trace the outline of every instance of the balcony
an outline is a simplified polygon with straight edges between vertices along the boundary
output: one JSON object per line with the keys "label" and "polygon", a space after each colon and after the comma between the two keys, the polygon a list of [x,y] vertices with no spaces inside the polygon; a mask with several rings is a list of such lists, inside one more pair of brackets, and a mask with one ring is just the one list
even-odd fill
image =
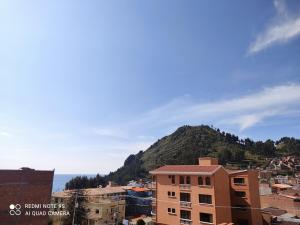
{"label": "balcony", "polygon": [[191,189],[191,185],[189,184],[180,184],[180,190],[190,190]]}
{"label": "balcony", "polygon": [[191,208],[192,207],[192,203],[191,202],[181,201],[180,202],[180,207],[185,208]]}
{"label": "balcony", "polygon": [[181,217],[180,222],[180,224],[187,225],[192,225],[192,220],[188,219],[182,219]]}

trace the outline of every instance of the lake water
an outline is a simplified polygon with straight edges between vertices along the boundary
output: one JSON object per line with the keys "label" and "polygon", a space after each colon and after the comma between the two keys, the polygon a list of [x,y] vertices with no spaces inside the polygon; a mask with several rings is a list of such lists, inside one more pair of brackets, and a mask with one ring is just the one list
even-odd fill
{"label": "lake water", "polygon": [[54,177],[53,183],[53,187],[52,191],[54,192],[63,191],[65,187],[65,185],[68,181],[77,176],[82,176],[93,177],[96,175],[91,175],[75,174],[55,174]]}

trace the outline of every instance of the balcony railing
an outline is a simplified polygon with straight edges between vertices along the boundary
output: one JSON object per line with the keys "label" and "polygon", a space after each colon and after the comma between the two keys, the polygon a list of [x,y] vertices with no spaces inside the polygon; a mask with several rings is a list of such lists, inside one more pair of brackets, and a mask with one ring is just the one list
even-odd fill
{"label": "balcony railing", "polygon": [[192,225],[192,220],[188,219],[182,219],[181,217],[180,222],[180,224],[187,225]]}
{"label": "balcony railing", "polygon": [[190,190],[191,189],[191,185],[189,184],[180,184],[180,189],[183,190]]}
{"label": "balcony railing", "polygon": [[192,207],[192,203],[190,202],[184,201],[180,201],[180,206],[184,208],[191,208]]}

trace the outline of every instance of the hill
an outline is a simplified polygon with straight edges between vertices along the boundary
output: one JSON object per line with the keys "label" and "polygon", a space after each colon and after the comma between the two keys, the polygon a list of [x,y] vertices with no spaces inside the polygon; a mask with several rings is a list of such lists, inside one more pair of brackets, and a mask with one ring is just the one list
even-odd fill
{"label": "hill", "polygon": [[130,156],[125,160],[124,165],[117,170],[104,177],[106,182],[110,180],[120,184],[124,184],[129,181],[149,177],[149,171],[163,165],[182,164],[197,164],[198,157],[207,156],[217,157],[220,163],[228,167],[242,168],[262,166],[266,166],[272,157],[291,155],[300,155],[300,140],[293,138],[285,137],[276,141],[270,140],[264,141],[253,141],[249,138],[241,139],[237,136],[229,133],[222,132],[218,129],[203,125],[200,126],[183,126],[179,128],[173,133],[158,140],[146,150]]}

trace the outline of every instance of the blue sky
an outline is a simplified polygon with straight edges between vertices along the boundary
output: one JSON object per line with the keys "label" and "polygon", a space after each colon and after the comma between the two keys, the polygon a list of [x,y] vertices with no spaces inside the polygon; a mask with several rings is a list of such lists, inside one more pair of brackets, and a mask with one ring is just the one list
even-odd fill
{"label": "blue sky", "polygon": [[55,169],[59,173],[106,173],[120,167],[128,155],[145,149],[156,140],[172,132],[178,127],[185,124],[195,125],[207,124],[254,140],[277,139],[283,136],[300,137],[300,2],[296,0],[214,1],[192,1],[163,0],[141,1],[137,0],[119,1],[74,0],[22,1],[11,0],[0,2],[0,168],[18,168],[25,166],[41,169]]}

